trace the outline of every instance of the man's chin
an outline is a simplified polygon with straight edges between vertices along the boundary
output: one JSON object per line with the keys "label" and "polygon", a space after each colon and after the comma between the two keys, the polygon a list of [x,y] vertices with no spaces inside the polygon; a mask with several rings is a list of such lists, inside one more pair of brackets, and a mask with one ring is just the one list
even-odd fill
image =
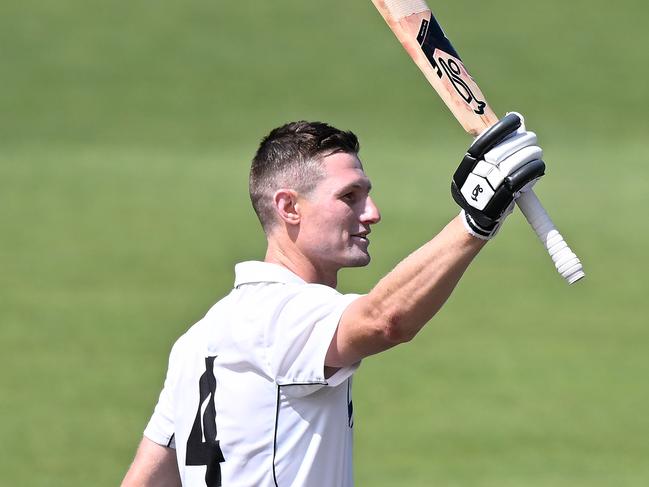
{"label": "man's chin", "polygon": [[369,264],[371,260],[369,253],[365,253],[365,254],[352,257],[345,263],[345,267],[363,267]]}

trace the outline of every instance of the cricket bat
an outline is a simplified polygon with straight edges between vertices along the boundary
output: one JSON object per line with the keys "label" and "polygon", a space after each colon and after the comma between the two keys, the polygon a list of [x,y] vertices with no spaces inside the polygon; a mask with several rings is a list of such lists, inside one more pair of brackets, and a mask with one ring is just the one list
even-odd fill
{"label": "cricket bat", "polygon": [[[386,22],[413,60],[465,130],[475,137],[500,120],[487,103],[481,91],[466,69],[459,56],[447,38],[424,0],[371,0]],[[581,262],[569,247],[555,226],[533,191],[527,191],[516,201],[519,207],[545,247],[553,261],[558,272],[571,284],[579,280],[585,276]]]}

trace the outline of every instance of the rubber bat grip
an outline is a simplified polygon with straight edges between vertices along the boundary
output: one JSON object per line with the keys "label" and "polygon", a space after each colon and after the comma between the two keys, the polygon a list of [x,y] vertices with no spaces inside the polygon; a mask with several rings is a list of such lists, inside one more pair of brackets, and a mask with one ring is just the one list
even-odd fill
{"label": "rubber bat grip", "polygon": [[558,231],[537,197],[532,190],[525,192],[516,200],[519,207],[545,247],[553,261],[558,272],[570,285],[585,277],[585,274],[580,260],[567,244],[562,236]]}

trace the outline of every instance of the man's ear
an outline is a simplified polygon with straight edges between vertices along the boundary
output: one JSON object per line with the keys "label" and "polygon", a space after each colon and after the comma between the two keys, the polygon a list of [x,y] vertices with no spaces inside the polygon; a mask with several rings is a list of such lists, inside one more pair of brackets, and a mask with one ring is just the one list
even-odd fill
{"label": "man's ear", "polygon": [[275,193],[273,198],[274,206],[280,220],[289,225],[296,225],[300,223],[300,218],[301,218],[299,205],[297,201],[298,199],[296,191],[288,189],[280,189]]}

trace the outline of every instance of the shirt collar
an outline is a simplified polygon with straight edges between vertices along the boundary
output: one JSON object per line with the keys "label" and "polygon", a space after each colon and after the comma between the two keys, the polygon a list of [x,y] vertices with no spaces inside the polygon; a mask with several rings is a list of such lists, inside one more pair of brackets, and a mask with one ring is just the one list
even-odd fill
{"label": "shirt collar", "polygon": [[235,287],[245,284],[264,282],[291,283],[304,284],[305,281],[285,267],[276,264],[258,261],[247,261],[235,265]]}

